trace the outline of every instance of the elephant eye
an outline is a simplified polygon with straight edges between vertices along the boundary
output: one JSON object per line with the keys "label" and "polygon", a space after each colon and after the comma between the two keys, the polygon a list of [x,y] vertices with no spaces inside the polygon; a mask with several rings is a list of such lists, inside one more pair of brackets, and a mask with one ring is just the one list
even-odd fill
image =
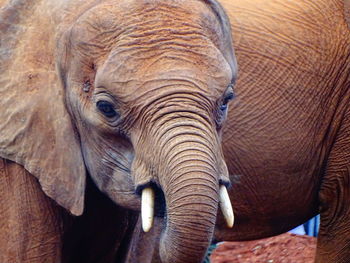
{"label": "elephant eye", "polygon": [[112,104],[106,101],[101,100],[96,103],[96,105],[100,112],[102,112],[106,117],[111,118],[116,116],[117,114],[117,113],[114,108]]}
{"label": "elephant eye", "polygon": [[227,110],[229,101],[231,101],[235,96],[233,89],[233,85],[231,84],[230,84],[225,91],[222,97],[219,102],[216,118],[216,121],[217,129],[221,129],[222,126],[224,122],[227,117]]}
{"label": "elephant eye", "polygon": [[226,111],[228,107],[227,102],[226,104],[222,104],[220,107],[221,112],[222,111]]}
{"label": "elephant eye", "polygon": [[233,89],[233,86],[230,84],[227,88],[223,97],[222,102],[220,106],[220,110],[222,111],[226,111],[228,106],[228,102],[232,100],[235,97]]}

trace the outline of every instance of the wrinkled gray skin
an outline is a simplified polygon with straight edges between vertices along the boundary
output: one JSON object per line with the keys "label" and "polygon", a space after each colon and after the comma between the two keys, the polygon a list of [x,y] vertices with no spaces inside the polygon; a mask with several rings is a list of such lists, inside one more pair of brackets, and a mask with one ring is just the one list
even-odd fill
{"label": "wrinkled gray skin", "polygon": [[[128,240],[127,234],[135,219],[132,215],[129,222],[124,222],[129,215],[125,209],[140,211],[139,195],[147,185],[157,190],[156,205],[166,207],[166,222],[161,239],[160,254],[163,262],[201,262],[213,235],[218,205],[218,191],[220,184],[229,185],[229,178],[221,147],[221,130],[226,118],[228,101],[233,97],[232,85],[235,81],[237,68],[232,46],[229,22],[221,7],[214,1],[188,0],[163,0],[47,1],[43,0],[21,1],[1,0],[0,89],[2,110],[0,114],[0,157],[6,159],[5,164],[18,174],[19,168],[12,161],[22,166],[39,180],[21,189],[21,193],[32,192],[41,196],[38,200],[46,200],[40,190],[74,215],[82,215],[87,175],[91,177],[96,186],[118,206],[112,205],[101,197],[101,204],[93,198],[96,189],[87,191],[86,210],[83,216],[84,226],[90,230],[88,240],[94,241],[94,217],[103,216],[110,223],[110,215],[117,219],[115,225],[120,234],[109,252],[110,258],[118,255],[118,248],[125,247]],[[58,223],[51,238],[53,244],[51,253],[32,252],[31,247],[38,247],[47,237],[33,226],[32,235],[43,238],[23,237],[22,227],[30,217],[27,210],[23,214],[15,207],[3,210],[2,225],[13,221],[18,227],[12,238],[5,237],[0,245],[3,262],[19,261],[31,263],[34,257],[39,262],[62,262],[61,247],[65,252],[65,259],[79,258],[79,253],[65,236],[73,235],[72,241],[81,231],[68,223],[70,232],[66,234],[68,228],[61,211],[50,212],[39,205],[39,218],[49,218]],[[22,220],[13,218],[4,211],[16,210]],[[15,253],[7,252],[4,244],[10,244]],[[40,201],[51,207],[53,203]],[[25,197],[18,195],[19,202]]]}

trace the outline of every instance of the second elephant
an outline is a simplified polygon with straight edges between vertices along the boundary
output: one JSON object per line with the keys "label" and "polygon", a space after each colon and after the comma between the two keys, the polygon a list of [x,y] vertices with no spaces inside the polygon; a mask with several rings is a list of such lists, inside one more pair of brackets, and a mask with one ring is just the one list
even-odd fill
{"label": "second elephant", "polygon": [[350,256],[350,152],[350,33],[348,23],[348,1],[337,0],[298,1],[245,1],[222,1],[231,19],[240,73],[236,88],[237,98],[230,109],[228,122],[223,134],[223,148],[233,186],[230,193],[236,217],[235,225],[232,231],[226,229],[220,218],[216,233],[217,240],[244,240],[261,238],[282,233],[304,222],[318,213],[322,214],[317,246],[316,262],[329,263],[349,262]]}

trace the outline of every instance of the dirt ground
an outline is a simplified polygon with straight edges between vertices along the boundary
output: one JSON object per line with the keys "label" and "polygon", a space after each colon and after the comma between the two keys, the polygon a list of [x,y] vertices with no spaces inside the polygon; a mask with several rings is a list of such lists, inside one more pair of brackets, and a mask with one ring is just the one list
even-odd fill
{"label": "dirt ground", "polygon": [[316,238],[308,236],[286,233],[281,235],[269,238],[252,241],[238,242],[225,242],[216,249],[211,256],[211,262],[214,263],[313,263],[314,261],[316,245]]}

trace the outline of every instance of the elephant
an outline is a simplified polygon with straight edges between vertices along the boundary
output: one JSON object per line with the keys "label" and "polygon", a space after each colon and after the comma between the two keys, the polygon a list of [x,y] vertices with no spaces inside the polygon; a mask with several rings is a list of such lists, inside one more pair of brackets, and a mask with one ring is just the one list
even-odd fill
{"label": "elephant", "polygon": [[316,263],[350,262],[350,197],[350,111],[349,107],[350,91],[350,34],[349,27],[350,1],[334,0],[297,0],[289,1],[275,0],[261,1],[220,1],[229,16],[232,26],[234,43],[239,69],[239,75],[235,89],[237,95],[229,110],[227,124],[223,131],[222,145],[232,187],[229,192],[235,215],[235,226],[231,229],[226,229],[220,214],[215,234],[217,240],[251,240],[279,234],[289,230],[319,213],[321,217],[320,230],[317,242]]}
{"label": "elephant", "polygon": [[234,97],[234,87],[237,76],[237,64],[233,49],[230,22],[223,8],[214,0],[98,0],[28,0],[0,0],[0,178],[1,182],[0,229],[0,262],[121,262],[125,259],[140,212],[143,231],[150,231],[154,216],[166,218],[161,238],[160,257],[163,262],[201,262],[213,236],[219,203],[228,226],[233,225],[233,214],[227,191],[230,184],[221,144],[222,129],[227,118],[228,104]]}
{"label": "elephant", "polygon": [[320,229],[317,241],[316,263],[339,263],[350,262],[350,180],[349,176],[350,166],[350,34],[349,27],[350,1],[336,0],[266,0],[262,1],[236,0],[220,0],[230,19],[239,72],[235,89],[236,96],[229,108],[228,119],[223,129],[222,145],[232,187],[228,190],[235,216],[235,224],[230,230],[219,213],[214,237],[215,241],[230,241],[259,239],[283,233],[301,224],[320,212],[321,219]]}

